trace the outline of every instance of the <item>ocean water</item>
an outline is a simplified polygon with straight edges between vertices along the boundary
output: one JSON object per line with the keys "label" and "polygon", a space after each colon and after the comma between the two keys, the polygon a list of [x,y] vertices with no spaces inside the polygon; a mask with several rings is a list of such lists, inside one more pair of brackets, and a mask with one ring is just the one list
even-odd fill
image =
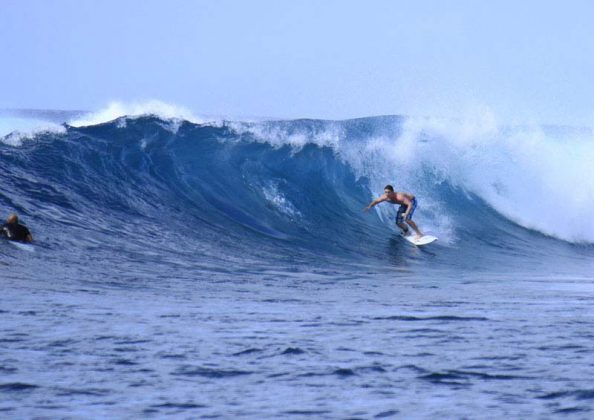
{"label": "ocean water", "polygon": [[[120,108],[90,115],[50,112],[0,116],[0,208],[3,213],[17,212],[33,233],[35,245],[27,250],[0,241],[0,418],[526,418],[591,418],[594,414],[594,169],[594,134],[588,129],[552,126],[504,126],[487,116],[458,121],[390,116],[344,120],[241,121],[200,119],[172,108],[129,110]],[[420,204],[414,216],[421,229],[440,238],[437,243],[418,249],[400,238],[394,224],[395,207],[385,203],[366,214],[361,210],[389,184],[416,195]]]}

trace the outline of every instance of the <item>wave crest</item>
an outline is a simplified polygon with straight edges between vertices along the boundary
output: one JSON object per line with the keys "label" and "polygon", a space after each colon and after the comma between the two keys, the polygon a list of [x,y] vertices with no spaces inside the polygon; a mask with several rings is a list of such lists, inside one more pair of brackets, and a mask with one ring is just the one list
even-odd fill
{"label": "wave crest", "polygon": [[163,120],[183,120],[197,124],[201,124],[205,122],[202,118],[196,117],[191,111],[184,107],[170,104],[156,100],[148,100],[150,101],[126,103],[115,101],[110,103],[107,107],[98,111],[89,113],[75,119],[69,122],[70,125],[75,127],[90,126],[104,123],[124,117],[128,118],[132,118],[150,115],[155,116]]}

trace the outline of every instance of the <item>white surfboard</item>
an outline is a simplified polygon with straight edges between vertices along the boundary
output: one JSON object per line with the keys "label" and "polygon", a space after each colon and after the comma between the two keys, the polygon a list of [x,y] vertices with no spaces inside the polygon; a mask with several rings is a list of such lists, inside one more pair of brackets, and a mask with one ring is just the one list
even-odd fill
{"label": "white surfboard", "polygon": [[15,241],[10,241],[9,239],[8,243],[22,250],[30,252],[35,252],[35,249],[33,245],[26,243],[19,242]]}
{"label": "white surfboard", "polygon": [[412,235],[404,236],[406,240],[414,245],[419,246],[421,246],[429,244],[437,240],[438,238],[434,236],[430,235],[425,235],[419,238],[415,237],[417,236],[413,234]]}

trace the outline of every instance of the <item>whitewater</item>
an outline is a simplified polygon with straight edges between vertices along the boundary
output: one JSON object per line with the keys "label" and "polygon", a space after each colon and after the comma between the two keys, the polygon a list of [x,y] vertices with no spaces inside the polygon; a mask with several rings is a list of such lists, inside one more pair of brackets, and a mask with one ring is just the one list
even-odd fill
{"label": "whitewater", "polygon": [[[114,104],[97,112],[34,111],[0,112],[0,212],[17,213],[36,238],[31,250],[0,241],[0,343],[0,415],[4,418],[116,417],[379,418],[539,418],[560,415],[588,418],[593,412],[594,243],[594,132],[589,128],[539,124],[505,125],[485,110],[457,120],[434,117],[378,116],[337,121],[309,119],[287,120],[195,117],[189,110],[155,101],[141,104]],[[368,213],[361,210],[389,184],[418,198],[415,220],[423,231],[439,237],[439,242],[416,249],[400,237],[394,222],[396,207],[383,203]]]}

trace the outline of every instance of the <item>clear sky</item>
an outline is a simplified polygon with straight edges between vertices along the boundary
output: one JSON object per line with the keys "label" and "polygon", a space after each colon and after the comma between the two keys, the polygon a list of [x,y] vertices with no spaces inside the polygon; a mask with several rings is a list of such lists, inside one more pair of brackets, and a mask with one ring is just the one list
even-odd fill
{"label": "clear sky", "polygon": [[155,99],[187,107],[199,114],[245,116],[343,118],[385,114],[458,117],[487,108],[502,120],[594,125],[594,1],[555,1],[405,0],[173,0],[169,1],[137,0],[0,0],[0,108],[98,109],[115,100],[127,102]]}

